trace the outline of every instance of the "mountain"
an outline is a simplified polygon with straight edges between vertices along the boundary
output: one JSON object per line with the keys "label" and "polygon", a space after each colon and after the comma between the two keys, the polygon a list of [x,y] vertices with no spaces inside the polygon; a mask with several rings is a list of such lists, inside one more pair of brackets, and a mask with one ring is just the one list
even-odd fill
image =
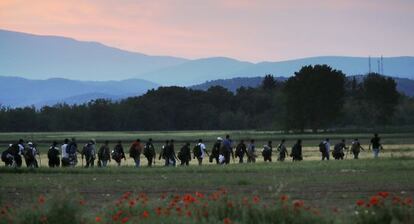
{"label": "mountain", "polygon": [[[32,79],[43,79],[58,77],[76,80],[93,80],[97,81],[110,80],[121,80],[135,78],[148,80],[163,85],[169,85],[190,86],[210,80],[235,78],[236,77],[251,77],[262,76],[266,74],[272,74],[279,77],[288,77],[305,65],[326,64],[336,69],[342,70],[345,74],[350,75],[366,74],[368,70],[368,57],[354,57],[332,56],[313,57],[276,62],[266,62],[254,63],[223,57],[216,57],[191,60],[176,57],[160,56],[149,56],[144,54],[126,51],[111,47],[95,42],[78,41],[73,39],[64,37],[35,35],[4,30],[0,30],[0,75],[7,76],[17,76]],[[389,76],[414,79],[414,57],[408,56],[404,57],[384,57],[384,74]],[[371,58],[372,71],[376,72],[378,58]]]}
{"label": "mountain", "polygon": [[53,36],[42,36],[4,30],[0,30],[0,75],[15,76],[19,76],[32,79],[45,79],[54,77],[58,77],[77,80],[120,80],[129,79],[141,74],[160,69],[180,64],[188,60],[175,57],[152,56],[126,51],[111,47],[95,42],[91,42],[79,41],[69,38]]}
{"label": "mountain", "polygon": [[137,79],[132,79],[120,81],[79,81],[56,78],[44,80],[32,80],[15,77],[4,77],[0,76],[0,105],[15,107],[31,105],[38,107],[45,105],[51,105],[64,102],[71,104],[88,102],[93,99],[102,98],[112,99],[114,100],[131,96],[140,95],[144,93],[149,89],[157,88],[160,85],[148,81]]}
{"label": "mountain", "polygon": [[[250,87],[254,88],[259,86],[262,82],[264,77],[245,77],[247,78],[237,77],[239,78],[223,79],[209,81],[196,85],[190,86],[190,88],[198,90],[207,90],[213,86],[221,86],[235,93],[237,89],[241,87]],[[409,79],[405,78],[391,77],[396,81],[397,85],[397,90],[402,93],[408,96],[414,97],[414,80]],[[277,81],[284,81],[288,79],[284,77],[276,77]],[[363,75],[356,76],[358,81],[362,81]],[[352,76],[348,78],[352,78]]]}

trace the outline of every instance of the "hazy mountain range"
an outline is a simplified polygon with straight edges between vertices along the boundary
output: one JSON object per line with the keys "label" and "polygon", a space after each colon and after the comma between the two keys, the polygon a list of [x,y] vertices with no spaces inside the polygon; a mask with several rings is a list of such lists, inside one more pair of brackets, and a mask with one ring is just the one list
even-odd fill
{"label": "hazy mountain range", "polygon": [[[327,64],[342,71],[349,76],[368,73],[368,57],[346,57],[334,56],[316,57],[276,62],[269,62],[251,63],[223,57],[219,57],[190,60],[176,57],[160,56],[149,56],[144,54],[126,51],[111,47],[95,42],[78,41],[70,38],[53,36],[42,36],[4,30],[0,30],[0,75],[7,76],[15,76],[33,79],[44,79],[57,77],[75,80],[88,80],[101,81],[108,80],[143,79],[163,85],[178,85],[185,86],[197,84],[210,80],[244,77],[262,76],[266,74],[272,74],[276,76],[288,77],[304,65],[315,64]],[[403,78],[414,78],[414,57],[398,57],[384,58],[384,75]],[[377,71],[377,58],[372,58],[372,71]]]}
{"label": "hazy mountain range", "polygon": [[[149,89],[156,88],[160,85],[176,85],[202,89],[212,85],[222,85],[233,91],[241,86],[250,86],[254,87],[260,84],[261,80],[260,76],[267,74],[272,74],[282,80],[290,76],[304,65],[315,64],[327,64],[342,71],[349,76],[368,73],[368,58],[334,56],[316,57],[276,62],[266,62],[254,63],[223,57],[216,57],[192,60],[177,57],[163,56],[151,56],[139,53],[127,51],[111,47],[95,42],[78,41],[71,38],[52,36],[44,36],[4,30],[0,30],[0,105],[16,107],[29,105],[42,106],[65,102],[70,104],[87,102],[97,98],[118,99],[142,94]],[[413,95],[413,81],[405,78],[414,78],[414,57],[400,57],[384,58],[384,73],[389,76],[397,77],[398,88],[408,95]],[[378,58],[372,58],[372,71],[376,71]]]}
{"label": "hazy mountain range", "polygon": [[129,96],[141,95],[149,89],[156,88],[160,85],[148,81],[136,79],[132,79],[120,81],[77,81],[58,78],[43,80],[32,80],[15,77],[4,77],[0,76],[0,104],[4,106],[18,107],[32,105],[39,107],[46,105],[53,105],[57,103],[61,103],[76,104],[88,102],[93,99],[102,98],[114,100],[125,98]]}

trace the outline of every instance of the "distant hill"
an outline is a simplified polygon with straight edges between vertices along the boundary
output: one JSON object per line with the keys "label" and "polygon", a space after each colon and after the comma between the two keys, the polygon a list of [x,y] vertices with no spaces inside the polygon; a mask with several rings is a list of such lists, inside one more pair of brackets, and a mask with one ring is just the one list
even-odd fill
{"label": "distant hill", "polygon": [[146,92],[149,89],[156,88],[160,85],[148,81],[137,79],[132,79],[121,81],[79,81],[56,78],[44,80],[32,80],[15,77],[4,77],[0,76],[0,104],[4,106],[18,107],[21,106],[34,105],[38,107],[45,105],[51,105],[63,102],[71,104],[76,104],[83,103],[96,98],[118,99],[130,96],[140,95]]}
{"label": "distant hill", "polygon": [[24,33],[0,30],[0,75],[15,76],[23,77],[31,79],[44,79],[56,77],[78,80],[121,80],[133,78],[141,74],[171,66],[178,65],[188,60],[175,57],[149,56],[144,54],[126,51],[111,47],[95,42],[78,41],[70,38],[53,36],[45,36],[28,34]]}
{"label": "distant hill", "polygon": [[[252,87],[254,88],[260,86],[263,80],[263,77],[248,77],[244,78],[238,77],[239,78],[226,79],[222,79],[209,81],[196,85],[190,87],[190,88],[200,90],[206,90],[213,86],[221,86],[233,92],[235,92],[238,88],[243,87]],[[403,93],[408,96],[414,97],[414,80],[409,79],[405,78],[399,78],[393,77],[397,84],[397,88],[399,92]],[[288,78],[282,77],[275,77],[279,81],[284,81]],[[364,76],[358,75],[358,81],[362,81]]]}
{"label": "distant hill", "polygon": [[[288,77],[305,65],[326,64],[336,69],[342,70],[345,74],[350,75],[364,74],[368,72],[368,57],[322,56],[276,62],[266,62],[254,63],[223,57],[215,57],[191,60],[176,57],[162,56],[149,56],[144,54],[126,51],[111,47],[95,42],[78,41],[70,38],[53,36],[44,36],[10,31],[0,30],[0,75],[7,76],[15,76],[33,79],[43,79],[58,77],[76,80],[93,80],[97,81],[110,80],[122,80],[134,78],[143,79],[164,85],[170,85],[189,86],[204,82],[208,80],[227,79],[238,77],[255,77],[270,74],[280,77]],[[389,76],[414,79],[414,57],[384,57],[384,73]],[[372,71],[376,72],[378,58],[372,58]]]}

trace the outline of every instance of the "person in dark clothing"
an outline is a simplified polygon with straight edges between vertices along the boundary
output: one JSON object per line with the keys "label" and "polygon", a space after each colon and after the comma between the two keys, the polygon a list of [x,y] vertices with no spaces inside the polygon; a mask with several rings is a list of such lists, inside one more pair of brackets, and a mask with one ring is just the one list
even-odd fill
{"label": "person in dark clothing", "polygon": [[96,158],[96,146],[95,141],[96,140],[92,139],[83,147],[82,153],[82,157],[85,157],[86,161],[86,163],[85,168],[92,167],[94,167],[94,162]]}
{"label": "person in dark clothing", "polygon": [[126,160],[126,159],[123,147],[121,141],[118,141],[118,142],[114,148],[114,150],[112,152],[112,159],[116,161],[117,165],[120,166],[121,164],[122,159],[124,159],[125,162]]}
{"label": "person in dark clothing", "polygon": [[280,144],[279,145],[277,149],[279,153],[278,161],[284,161],[286,157],[287,155],[288,157],[288,152],[286,147],[285,144],[285,139],[282,139]]}
{"label": "person in dark clothing", "polygon": [[187,143],[183,145],[178,154],[178,158],[181,162],[181,166],[185,166],[184,165],[188,166],[191,159],[191,156],[190,143]]}
{"label": "person in dark clothing", "polygon": [[299,139],[296,144],[292,147],[292,150],[290,156],[291,156],[293,161],[301,161],[303,159],[302,154],[302,141],[303,140]]}
{"label": "person in dark clothing", "polygon": [[148,167],[151,167],[153,163],[155,164],[156,153],[155,150],[154,146],[152,142],[152,138],[151,137],[145,145],[144,148],[144,155],[147,159],[148,163]]}
{"label": "person in dark clothing", "polygon": [[209,159],[210,163],[214,161],[215,160],[218,165],[219,163],[219,159],[221,147],[222,139],[221,137],[218,137],[217,140],[213,146]]}
{"label": "person in dark clothing", "polygon": [[49,167],[59,167],[60,165],[60,159],[59,157],[60,153],[59,149],[58,144],[55,140],[50,147],[47,154],[48,158],[48,163]]}
{"label": "person in dark clothing", "polygon": [[66,151],[68,155],[69,162],[69,166],[73,167],[76,166],[77,162],[78,162],[77,157],[77,153],[79,152],[76,140],[75,138],[72,138],[70,142],[68,144],[66,148]]}
{"label": "person in dark clothing", "polygon": [[11,167],[16,165],[15,162],[14,157],[15,159],[15,153],[18,153],[18,148],[17,144],[10,144],[8,148],[4,151],[2,153],[1,158],[2,160],[5,164],[5,166],[9,166]]}
{"label": "person in dark clothing", "polygon": [[140,139],[137,139],[137,140],[133,142],[131,146],[130,145],[129,154],[130,158],[134,158],[133,159],[135,163],[135,167],[138,168],[140,165],[140,159],[142,151],[143,151],[142,146]]}
{"label": "person in dark clothing", "polygon": [[264,158],[264,162],[268,161],[271,162],[272,162],[272,152],[273,150],[272,145],[272,141],[268,141],[268,144],[264,146],[262,153],[262,155]]}
{"label": "person in dark clothing", "polygon": [[256,153],[255,140],[253,139],[251,139],[250,143],[247,148],[247,157],[248,155],[247,162],[250,163],[255,163],[256,161],[256,157],[257,157]]}
{"label": "person in dark clothing", "polygon": [[345,142],[345,138],[344,140],[343,138],[341,142],[336,144],[334,147],[334,149],[332,153],[334,155],[332,155],[335,159],[336,160],[343,160],[345,155],[344,149],[345,150],[349,149],[348,148],[347,146],[346,148]]}
{"label": "person in dark clothing", "polygon": [[235,156],[239,158],[239,163],[243,163],[244,161],[244,155],[247,155],[247,151],[246,146],[244,142],[244,140],[240,140],[239,144],[236,146],[235,155]]}
{"label": "person in dark clothing", "polygon": [[23,139],[19,139],[18,143],[16,144],[17,148],[17,152],[14,151],[15,149],[15,147],[13,147],[13,152],[14,152],[13,157],[14,155],[14,162],[16,167],[21,167],[22,165],[22,156],[24,153],[26,147],[24,143],[25,143]]}
{"label": "person in dark clothing", "polygon": [[224,141],[223,142],[222,147],[222,151],[221,153],[224,157],[224,162],[225,164],[229,164],[230,162],[230,157],[231,155],[234,161],[233,145],[232,140],[231,140],[229,135],[226,135],[226,137]]}
{"label": "person in dark clothing", "polygon": [[165,150],[165,156],[167,160],[168,163],[165,164],[168,166],[176,166],[176,160],[178,159],[175,152],[174,145],[174,141],[175,140],[171,139],[168,146]]}
{"label": "person in dark clothing", "polygon": [[330,158],[330,140],[331,139],[327,138],[319,144],[319,151],[321,152],[322,160],[329,160]]}
{"label": "person in dark clothing", "polygon": [[110,155],[109,141],[106,140],[104,144],[104,145],[101,146],[98,152],[98,166],[102,167],[106,167],[108,163],[111,160]]}
{"label": "person in dark clothing", "polygon": [[162,146],[161,151],[159,155],[159,160],[161,160],[161,158],[164,159],[165,163],[165,166],[168,166],[169,162],[167,156],[166,157],[167,153],[166,155],[170,142],[169,144],[169,140],[166,140],[166,141],[165,145]]}
{"label": "person in dark clothing", "polygon": [[358,139],[356,137],[352,143],[351,148],[351,152],[354,156],[354,159],[358,159],[359,158],[359,154],[361,149],[364,150],[364,149],[361,145]]}
{"label": "person in dark clothing", "polygon": [[24,149],[23,153],[27,167],[30,168],[36,168],[38,167],[38,163],[36,157],[39,154],[35,146],[32,142],[28,142],[28,144]]}
{"label": "person in dark clothing", "polygon": [[369,150],[371,150],[371,146],[373,151],[374,155],[374,158],[378,158],[380,150],[381,148],[382,150],[382,146],[380,142],[381,140],[376,132],[374,135],[374,139],[373,137],[370,142],[371,143],[369,147]]}

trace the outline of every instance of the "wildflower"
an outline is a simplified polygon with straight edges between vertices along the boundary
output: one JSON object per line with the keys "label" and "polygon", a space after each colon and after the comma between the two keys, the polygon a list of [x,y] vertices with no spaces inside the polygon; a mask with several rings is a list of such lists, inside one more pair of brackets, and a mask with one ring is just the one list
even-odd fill
{"label": "wildflower", "polygon": [[231,219],[227,218],[224,218],[223,221],[224,224],[231,224],[232,223]]}
{"label": "wildflower", "polygon": [[389,194],[389,192],[378,192],[378,194],[376,194],[384,198],[387,198]]}
{"label": "wildflower", "polygon": [[304,201],[302,200],[295,200],[293,203],[294,207],[296,208],[300,208],[304,206]]}
{"label": "wildflower", "polygon": [[158,216],[161,215],[162,209],[161,207],[157,207],[155,210],[155,211]]}
{"label": "wildflower", "polygon": [[228,203],[227,201],[227,207],[229,208],[233,208],[233,204],[230,200]]}
{"label": "wildflower", "polygon": [[379,204],[379,200],[380,200],[378,196],[372,196],[370,199],[370,204],[374,206],[374,205],[378,205]]}
{"label": "wildflower", "polygon": [[208,214],[209,216],[208,211],[204,211],[203,214],[204,217],[207,218],[208,218]]}
{"label": "wildflower", "polygon": [[361,199],[360,199],[356,201],[357,206],[361,206],[365,205],[365,201]]}
{"label": "wildflower", "polygon": [[121,221],[121,223],[126,223],[130,220],[129,219],[128,217],[124,217]]}
{"label": "wildflower", "polygon": [[81,199],[79,202],[80,205],[82,206],[86,204],[86,201]]}
{"label": "wildflower", "polygon": [[183,201],[186,203],[191,203],[196,201],[196,200],[192,195],[188,194],[187,194],[183,196]]}
{"label": "wildflower", "polygon": [[188,217],[191,217],[192,215],[192,213],[189,209],[186,213],[187,218]]}
{"label": "wildflower", "polygon": [[165,194],[164,192],[160,197],[161,200],[164,200],[167,196],[166,192]]}
{"label": "wildflower", "polygon": [[145,210],[144,212],[143,210],[142,217],[144,218],[148,218],[149,216],[149,212]]}
{"label": "wildflower", "polygon": [[42,195],[40,195],[38,199],[38,203],[40,204],[44,204],[45,202],[45,197]]}
{"label": "wildflower", "polygon": [[95,221],[97,222],[101,222],[102,221],[101,217],[97,216],[96,218],[95,216]]}
{"label": "wildflower", "polygon": [[259,203],[260,199],[258,196],[254,196],[253,198],[253,202],[256,204]]}
{"label": "wildflower", "polygon": [[200,198],[204,198],[205,197],[204,194],[203,194],[199,192],[195,192],[196,197]]}
{"label": "wildflower", "polygon": [[408,197],[404,199],[404,204],[408,206],[411,206],[413,202],[412,198]]}
{"label": "wildflower", "polygon": [[396,205],[401,203],[401,198],[398,196],[394,196],[392,200],[392,202],[395,206]]}
{"label": "wildflower", "polygon": [[136,203],[136,201],[134,200],[130,200],[129,203],[129,207],[134,207]]}
{"label": "wildflower", "polygon": [[282,202],[285,202],[290,198],[286,195],[282,195],[281,194],[280,199]]}
{"label": "wildflower", "polygon": [[336,207],[335,207],[331,210],[335,213],[339,213],[339,209]]}
{"label": "wildflower", "polygon": [[40,217],[40,222],[43,223],[47,223],[47,217],[43,215]]}

